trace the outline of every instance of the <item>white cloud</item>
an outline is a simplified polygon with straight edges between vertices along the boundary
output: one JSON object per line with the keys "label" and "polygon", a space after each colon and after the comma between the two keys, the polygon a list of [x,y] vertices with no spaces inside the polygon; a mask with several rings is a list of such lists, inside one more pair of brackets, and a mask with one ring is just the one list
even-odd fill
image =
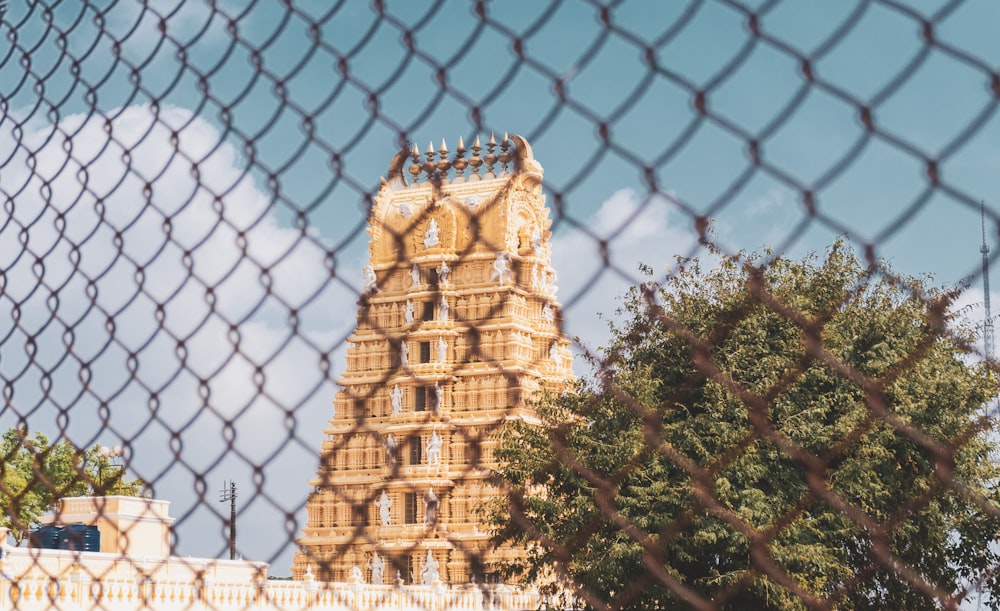
{"label": "white cloud", "polygon": [[[629,287],[643,280],[639,272],[640,264],[648,265],[657,273],[664,273],[674,262],[676,256],[691,256],[697,253],[697,235],[689,218],[678,212],[670,200],[662,196],[643,197],[627,188],[613,194],[585,223],[585,228],[574,228],[553,238],[553,265],[559,275],[560,287],[559,298],[565,307],[565,330],[570,337],[580,337],[580,349],[594,351],[608,340],[608,323],[597,315],[612,317],[618,305],[617,297],[623,295]],[[601,251],[602,240],[606,245],[606,263]],[[579,360],[575,364],[577,374],[583,374]]]}
{"label": "white cloud", "polygon": [[742,210],[743,217],[752,217],[775,212],[787,209],[792,202],[792,192],[786,188],[772,187],[755,199],[751,200]]}
{"label": "white cloud", "polygon": [[[229,16],[238,15],[243,8],[242,3],[225,1],[211,3],[186,0],[148,0],[142,3],[134,2],[119,3],[107,12],[107,21],[105,27],[117,40],[123,40],[125,53],[134,61],[145,59],[163,39],[175,42],[166,44],[170,54],[174,52],[176,44],[188,48],[197,43],[215,43],[227,37],[226,24]],[[166,32],[160,32],[160,20],[165,22]]]}
{"label": "white cloud", "polygon": [[[0,230],[0,316],[18,321],[0,339],[0,377],[14,400],[0,415],[0,425],[10,427],[21,417],[53,437],[61,427],[76,445],[131,443],[130,472],[154,482],[159,496],[173,500],[175,516],[195,509],[191,492],[204,474],[210,502],[223,479],[239,479],[250,509],[241,518],[245,528],[270,535],[241,539],[246,557],[271,558],[289,542],[279,525],[304,502],[334,390],[318,363],[328,357],[336,371],[344,363],[342,340],[353,324],[355,294],[330,278],[323,238],[280,225],[264,195],[216,128],[183,108],[135,106],[112,111],[106,127],[104,116],[68,116],[55,125],[33,122],[19,131],[8,121],[0,132],[0,148],[15,153],[0,169],[0,198],[9,214]],[[216,555],[224,544],[209,504],[180,522],[181,553]],[[280,473],[268,461],[283,446],[299,461],[290,474],[286,457]],[[251,487],[257,464],[260,468],[266,500]],[[291,332],[289,307],[298,311],[298,335]],[[234,434],[227,444],[227,421]]]}

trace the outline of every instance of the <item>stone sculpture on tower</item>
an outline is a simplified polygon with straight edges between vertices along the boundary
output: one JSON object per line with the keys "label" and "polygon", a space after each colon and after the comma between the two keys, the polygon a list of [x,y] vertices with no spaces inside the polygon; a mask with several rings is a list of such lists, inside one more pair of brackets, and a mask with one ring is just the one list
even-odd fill
{"label": "stone sculpture on tower", "polygon": [[444,144],[422,156],[416,148],[396,155],[369,214],[369,262],[363,271],[356,330],[348,340],[347,366],[341,380],[308,503],[308,519],[291,572],[297,580],[310,571],[321,581],[345,581],[354,567],[368,567],[370,580],[398,572],[405,583],[436,581],[452,585],[490,580],[501,562],[525,556],[525,549],[492,546],[477,509],[500,493],[489,481],[498,435],[507,419],[537,420],[530,401],[542,389],[558,391],[572,380],[570,346],[562,331],[551,263],[550,221],[541,187],[542,169],[526,140],[515,135],[481,146],[478,136],[469,151],[460,138],[453,158]]}

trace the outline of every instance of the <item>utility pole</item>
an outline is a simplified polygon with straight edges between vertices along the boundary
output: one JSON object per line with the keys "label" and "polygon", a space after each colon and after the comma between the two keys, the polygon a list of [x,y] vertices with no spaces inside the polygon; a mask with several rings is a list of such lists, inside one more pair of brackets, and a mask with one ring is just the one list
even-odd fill
{"label": "utility pole", "polygon": [[124,456],[124,448],[120,445],[115,445],[110,447],[97,445],[99,490],[101,496],[108,496],[108,492],[105,488],[105,482],[104,475],[106,466],[116,467],[119,471],[116,483],[117,488],[116,493],[121,494],[122,481],[125,475],[125,467],[124,463],[120,463],[114,459],[121,460]]}
{"label": "utility pole", "polygon": [[219,502],[230,502],[229,539],[230,560],[236,560],[236,524],[237,492],[236,485],[234,481],[224,482],[224,486],[220,493]]}
{"label": "utility pole", "polygon": [[[984,323],[983,328],[984,350],[984,357],[991,368],[994,348],[994,327],[991,314],[989,275],[989,247],[987,241],[985,214],[985,202],[981,201],[982,244],[980,250],[982,257],[982,269],[984,296]],[[981,609],[983,600],[983,580],[981,579],[976,583],[977,599],[977,609]],[[989,401],[983,405],[983,416],[987,417],[989,413]]]}
{"label": "utility pole", "polygon": [[985,207],[985,203],[981,202],[982,235],[983,241],[980,250],[982,257],[982,267],[984,295],[984,303],[985,317],[983,334],[984,338],[984,357],[989,361],[993,359],[994,339],[994,327],[991,315],[990,304],[989,269],[989,248],[986,238]]}

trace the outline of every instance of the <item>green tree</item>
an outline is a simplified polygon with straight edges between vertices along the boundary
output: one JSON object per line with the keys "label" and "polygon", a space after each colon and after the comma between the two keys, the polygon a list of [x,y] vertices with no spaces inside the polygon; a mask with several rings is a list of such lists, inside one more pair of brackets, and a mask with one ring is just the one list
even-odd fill
{"label": "green tree", "polygon": [[97,446],[85,451],[78,449],[66,439],[51,445],[46,436],[38,432],[31,436],[25,429],[10,429],[3,434],[0,449],[3,462],[0,473],[0,501],[8,510],[0,519],[0,526],[8,528],[18,544],[27,537],[31,529],[39,525],[39,517],[55,506],[57,500],[64,497],[111,494],[129,496],[141,496],[147,487],[141,479],[127,479],[124,467],[114,464]]}
{"label": "green tree", "polygon": [[795,261],[763,255],[722,256],[718,268],[705,273],[695,260],[661,283],[649,281],[629,291],[602,359],[593,359],[594,374],[570,392],[544,397],[536,407],[542,424],[511,423],[500,440],[498,477],[510,493],[487,508],[499,542],[529,544],[530,560],[507,568],[531,580],[554,575],[580,586],[594,606],[642,609],[688,608],[706,600],[730,609],[792,609],[816,606],[850,609],[931,609],[957,602],[967,584],[997,566],[997,470],[981,408],[997,391],[990,369],[968,358],[973,334],[948,312],[955,293],[927,289],[923,281],[895,276],[884,264],[863,266],[848,246],[838,241],[824,256]]}

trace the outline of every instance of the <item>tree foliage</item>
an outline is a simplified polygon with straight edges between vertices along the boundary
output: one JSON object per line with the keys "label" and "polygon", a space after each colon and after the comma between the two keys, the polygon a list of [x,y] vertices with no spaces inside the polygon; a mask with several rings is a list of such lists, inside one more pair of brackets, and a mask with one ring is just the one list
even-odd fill
{"label": "tree foliage", "polygon": [[850,249],[839,241],[824,255],[797,261],[760,255],[726,257],[709,273],[693,261],[661,283],[649,281],[629,291],[601,360],[594,359],[594,375],[570,392],[544,397],[536,407],[543,424],[512,423],[501,440],[499,477],[511,493],[488,508],[498,541],[531,545],[530,561],[507,568],[531,579],[556,575],[579,586],[596,606],[643,609],[687,608],[701,600],[732,609],[791,609],[825,605],[839,608],[931,609],[957,601],[966,586],[1000,561],[992,542],[1000,530],[994,485],[999,476],[985,424],[977,416],[997,389],[989,368],[968,358],[970,334],[947,311],[954,294],[927,289],[923,281],[895,276],[884,264],[863,266]]}
{"label": "tree foliage", "polygon": [[57,500],[64,497],[113,495],[140,496],[145,492],[146,485],[141,479],[127,479],[124,467],[112,463],[109,457],[101,455],[99,445],[83,452],[65,439],[52,444],[43,433],[36,432],[32,437],[25,429],[11,429],[3,433],[0,451],[3,461],[0,477],[0,501],[7,511],[0,519],[0,526],[10,528],[10,533],[19,544],[26,538],[31,529],[39,525],[38,518],[55,506]]}

